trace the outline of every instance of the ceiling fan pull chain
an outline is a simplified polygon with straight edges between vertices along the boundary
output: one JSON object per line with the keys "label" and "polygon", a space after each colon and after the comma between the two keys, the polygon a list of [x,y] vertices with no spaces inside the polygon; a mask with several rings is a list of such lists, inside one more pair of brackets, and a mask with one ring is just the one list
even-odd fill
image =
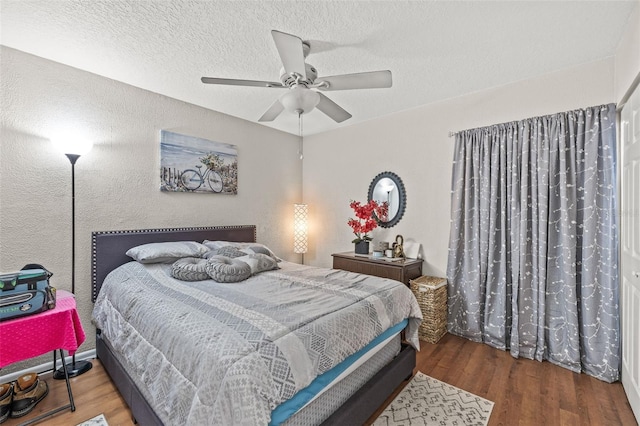
{"label": "ceiling fan pull chain", "polygon": [[298,111],[299,121],[299,137],[300,135],[299,144],[299,150],[298,155],[299,153],[299,159],[302,160],[303,158],[303,126],[302,111]]}

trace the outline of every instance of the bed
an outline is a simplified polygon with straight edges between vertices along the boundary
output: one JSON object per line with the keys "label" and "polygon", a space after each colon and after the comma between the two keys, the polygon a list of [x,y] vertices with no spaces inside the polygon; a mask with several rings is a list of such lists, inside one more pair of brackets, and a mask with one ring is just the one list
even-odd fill
{"label": "bed", "polygon": [[[255,225],[100,232],[92,233],[92,297],[95,303],[96,343],[97,356],[123,396],[140,425],[173,424],[363,424],[402,382],[413,375],[418,326],[422,316],[417,303],[405,286],[392,281],[344,271],[307,267],[282,261],[276,270],[263,272],[237,284],[220,284],[212,280],[186,284],[170,277],[170,263],[143,265],[126,255],[127,249],[149,243],[185,241],[219,241],[256,243]],[[200,316],[223,323],[223,329],[204,327]],[[318,291],[319,297],[316,293],[301,307],[298,292]],[[169,306],[189,306],[188,310],[169,314]],[[166,301],[157,297],[159,293],[176,294],[176,299]],[[385,312],[381,317],[363,321],[362,316],[373,315],[373,311]],[[331,305],[329,312],[320,314],[320,305]],[[156,317],[160,323],[158,330],[150,328]],[[356,296],[373,288],[374,295]],[[187,362],[188,354],[195,354],[195,362]],[[137,305],[147,306],[147,310],[132,310]],[[240,349],[227,343],[250,346]],[[339,332],[328,331],[334,326],[341,327]],[[400,330],[409,343],[401,342]],[[266,336],[253,336],[260,329]],[[236,327],[231,333],[226,327]],[[226,363],[234,367],[221,367]]]}

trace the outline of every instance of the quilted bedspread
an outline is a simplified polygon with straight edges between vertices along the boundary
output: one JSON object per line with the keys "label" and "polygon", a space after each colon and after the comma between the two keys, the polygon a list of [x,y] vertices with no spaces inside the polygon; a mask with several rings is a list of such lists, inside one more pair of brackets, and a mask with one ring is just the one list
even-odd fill
{"label": "quilted bedspread", "polygon": [[168,425],[200,424],[267,425],[274,408],[311,383],[314,378],[334,367],[390,327],[409,317],[406,339],[418,349],[418,328],[422,315],[416,300],[406,286],[396,281],[337,270],[308,267],[282,262],[282,269],[261,273],[239,283],[223,284],[213,281],[183,282],[170,277],[170,264],[145,265],[130,262],[113,271],[105,280],[93,310],[93,321],[117,353],[118,357],[163,422]]}

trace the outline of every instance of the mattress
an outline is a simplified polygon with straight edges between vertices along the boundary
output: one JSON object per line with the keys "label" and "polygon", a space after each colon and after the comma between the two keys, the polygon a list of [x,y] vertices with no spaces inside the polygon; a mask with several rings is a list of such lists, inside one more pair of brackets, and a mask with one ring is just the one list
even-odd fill
{"label": "mattress", "polygon": [[167,424],[204,424],[213,419],[224,424],[268,424],[274,409],[306,388],[317,378],[338,366],[393,326],[397,326],[407,319],[406,335],[409,342],[418,345],[417,330],[421,317],[420,309],[407,287],[395,281],[329,269],[290,266],[283,262],[281,270],[262,273],[242,282],[230,285],[207,281],[187,283],[171,278],[168,273],[170,265],[143,265],[133,261],[113,271],[105,280],[94,309],[93,321],[116,351],[116,355],[161,420]]}
{"label": "mattress", "polygon": [[387,330],[363,348],[350,356],[333,368],[317,377],[305,388],[296,393],[292,398],[282,403],[272,411],[270,424],[275,425],[281,424],[298,411],[302,410],[319,398],[326,392],[350,374],[372,358],[406,327],[407,323],[406,320]]}
{"label": "mattress", "polygon": [[[366,360],[356,366],[354,370],[326,389],[310,402],[281,424],[288,426],[313,426],[321,424],[332,413],[340,407],[359,389],[364,385],[382,368],[394,359],[401,349],[401,340],[400,335],[396,335],[387,341]],[[271,424],[278,424],[273,418]]]}

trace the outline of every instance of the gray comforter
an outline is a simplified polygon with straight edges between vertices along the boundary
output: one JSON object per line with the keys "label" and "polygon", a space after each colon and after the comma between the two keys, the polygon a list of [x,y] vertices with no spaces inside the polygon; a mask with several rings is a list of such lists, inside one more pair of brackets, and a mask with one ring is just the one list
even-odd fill
{"label": "gray comforter", "polygon": [[416,300],[406,286],[395,281],[337,270],[313,268],[282,262],[283,269],[261,273],[240,283],[223,284],[212,281],[186,282],[173,279],[169,273],[170,265],[147,265],[131,262],[113,271],[105,280],[93,310],[93,321],[116,351],[120,360],[163,422],[168,425],[201,424],[266,425],[274,408],[308,385],[317,376],[331,369],[388,328],[409,317],[406,339],[418,349],[418,328],[422,315]]}

